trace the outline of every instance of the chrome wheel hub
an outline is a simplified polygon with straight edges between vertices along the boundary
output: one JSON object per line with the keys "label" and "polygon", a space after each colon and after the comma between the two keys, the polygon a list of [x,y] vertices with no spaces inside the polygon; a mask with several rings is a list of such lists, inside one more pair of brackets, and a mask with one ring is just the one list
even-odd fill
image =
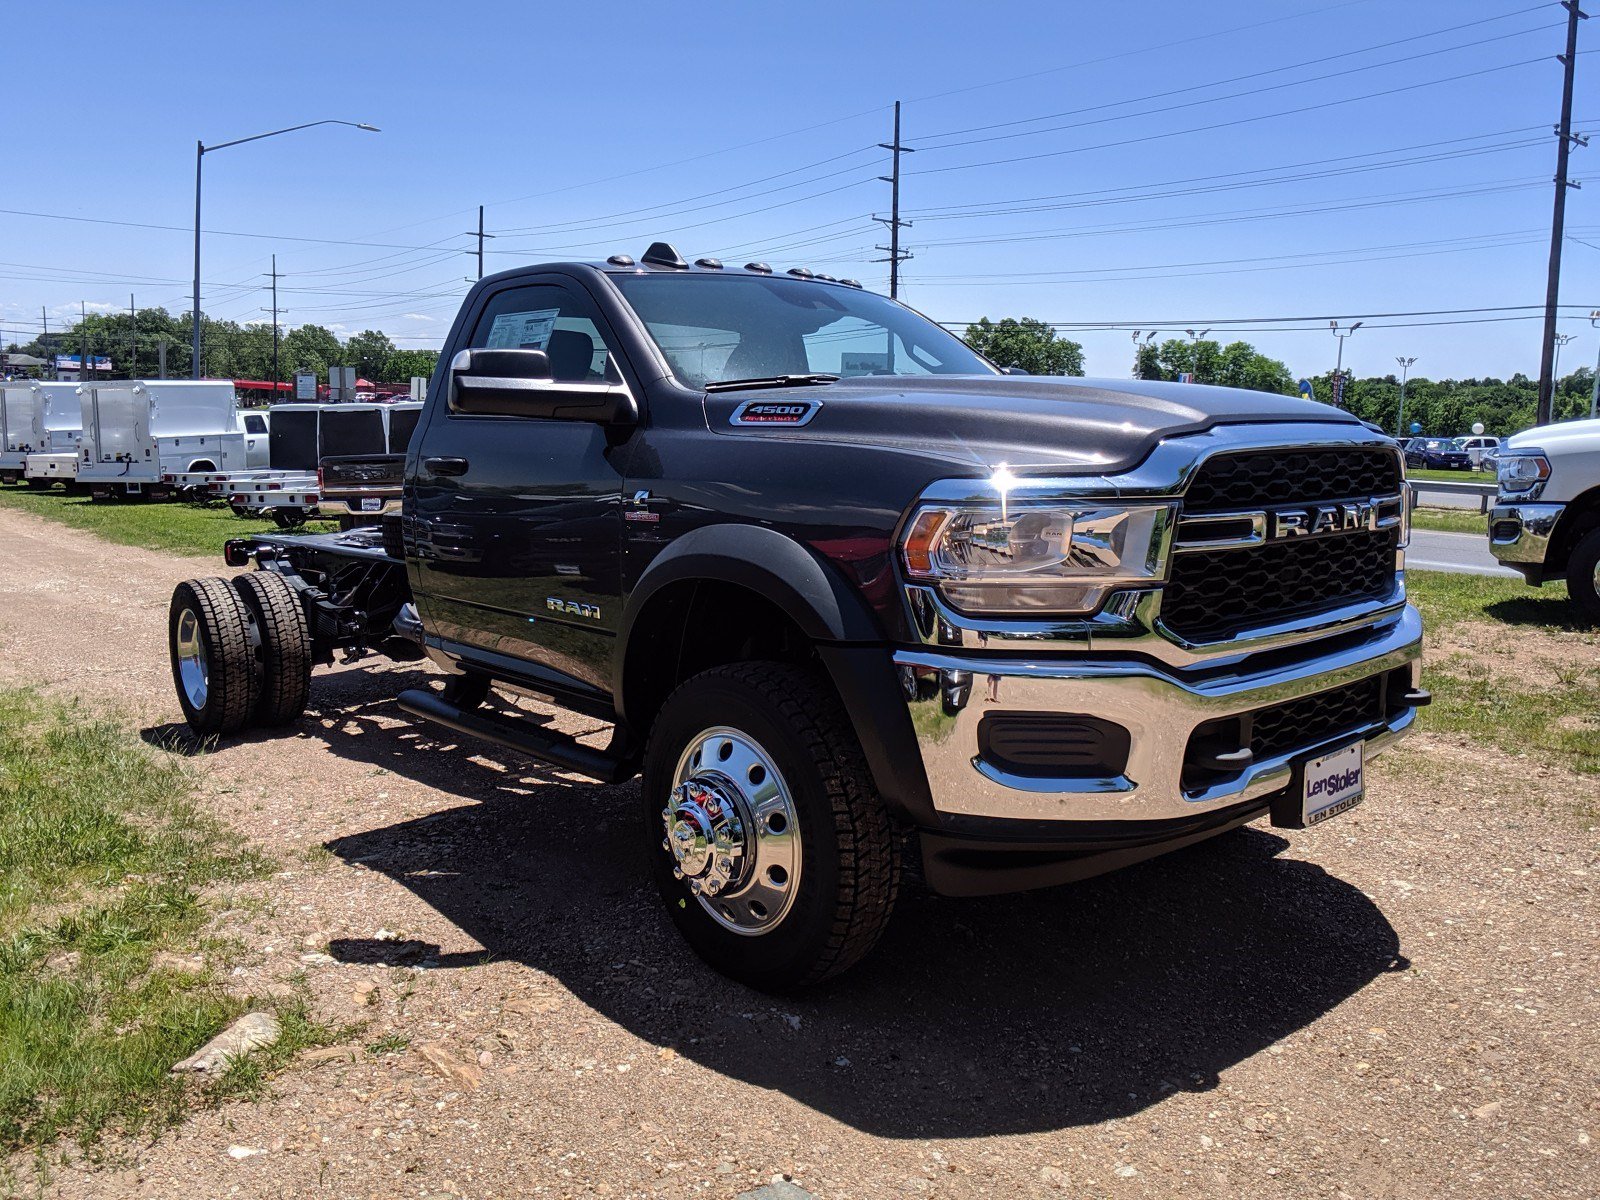
{"label": "chrome wheel hub", "polygon": [[186,698],[195,710],[204,709],[208,694],[208,666],[204,644],[197,615],[192,609],[184,609],[179,618],[174,652],[178,668],[179,679]]}
{"label": "chrome wheel hub", "polygon": [[673,857],[673,872],[711,917],[733,932],[753,937],[773,930],[789,911],[798,885],[801,865],[799,833],[792,796],[772,757],[756,740],[735,729],[717,726],[691,739],[675,769],[673,791],[661,813],[665,834],[662,847]]}

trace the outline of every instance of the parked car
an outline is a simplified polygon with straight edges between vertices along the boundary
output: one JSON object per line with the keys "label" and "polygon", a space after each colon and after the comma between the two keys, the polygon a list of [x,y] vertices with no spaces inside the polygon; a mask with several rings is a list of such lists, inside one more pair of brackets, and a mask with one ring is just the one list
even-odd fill
{"label": "parked car", "polygon": [[[851,281],[683,257],[659,242],[640,257],[525,267],[480,280],[465,298],[405,457],[401,508],[373,529],[306,537],[266,535],[228,541],[224,561],[254,571],[180,583],[170,605],[170,667],[184,719],[206,737],[297,721],[307,703],[312,665],[376,654],[432,659],[450,675],[442,691],[419,682],[397,697],[404,712],[611,785],[640,776],[635,833],[669,920],[712,966],[754,987],[785,989],[826,980],[866,955],[889,923],[905,853],[934,891],[973,896],[1077,880],[1201,841],[1261,817],[1298,829],[1351,809],[1364,795],[1364,761],[1408,732],[1429,695],[1417,685],[1422,621],[1405,596],[1403,473],[1394,441],[1340,410],[1292,397],[1194,384],[1009,376],[928,319]],[[492,700],[491,689],[531,692],[611,728],[609,744],[573,735]],[[580,791],[541,813],[613,837]]]}
{"label": "parked car", "polygon": [[1439,470],[1468,470],[1472,464],[1466,451],[1460,444],[1461,439],[1426,438],[1412,441],[1405,454],[1406,465],[1410,467]]}
{"label": "parked car", "polygon": [[1470,435],[1455,439],[1462,449],[1468,456],[1472,469],[1481,471],[1484,459],[1491,452],[1497,450],[1500,444],[1500,438],[1488,435]]}
{"label": "parked car", "polygon": [[1572,600],[1590,621],[1600,625],[1600,420],[1583,420],[1538,427],[1512,436],[1498,458],[1498,499],[1489,516],[1489,537],[1494,557],[1519,571],[1531,586],[1565,578]]}

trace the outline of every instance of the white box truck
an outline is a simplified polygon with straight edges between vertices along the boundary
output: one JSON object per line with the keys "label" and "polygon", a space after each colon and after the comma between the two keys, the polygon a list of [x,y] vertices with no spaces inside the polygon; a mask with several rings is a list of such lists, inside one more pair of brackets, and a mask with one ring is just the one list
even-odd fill
{"label": "white box truck", "polygon": [[268,434],[247,432],[247,415],[239,410],[233,386],[230,382],[148,380],[84,385],[80,394],[83,431],[77,480],[98,500],[125,497],[163,498],[175,490],[162,476],[178,473],[239,471],[266,466]]}
{"label": "white box truck", "polygon": [[36,382],[32,384],[36,398],[33,415],[33,449],[24,459],[24,476],[29,487],[47,488],[58,482],[72,489],[76,481],[82,429],[81,405],[78,385],[70,382]]}
{"label": "white box truck", "polygon": [[33,450],[33,413],[38,400],[31,380],[0,382],[0,482],[8,485],[17,483],[22,477],[26,455]]}

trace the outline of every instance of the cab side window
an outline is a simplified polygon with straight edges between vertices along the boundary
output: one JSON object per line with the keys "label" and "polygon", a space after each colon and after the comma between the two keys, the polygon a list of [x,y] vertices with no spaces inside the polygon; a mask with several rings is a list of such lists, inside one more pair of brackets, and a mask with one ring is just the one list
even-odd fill
{"label": "cab side window", "polygon": [[268,432],[266,421],[260,414],[246,414],[244,419],[246,432],[250,434],[264,434]]}
{"label": "cab side window", "polygon": [[539,284],[505,289],[492,297],[476,323],[468,345],[473,348],[519,348],[543,350],[549,357],[553,379],[565,382],[602,382],[612,351],[598,328],[592,303],[575,289],[556,284]]}

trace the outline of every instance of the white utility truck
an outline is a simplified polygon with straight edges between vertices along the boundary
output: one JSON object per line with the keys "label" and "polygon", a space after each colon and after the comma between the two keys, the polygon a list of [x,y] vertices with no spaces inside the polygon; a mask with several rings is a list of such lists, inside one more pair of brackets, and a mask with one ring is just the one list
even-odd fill
{"label": "white utility truck", "polygon": [[34,389],[35,381],[29,380],[0,382],[0,484],[16,484],[22,477],[26,455],[33,450],[33,412],[38,400]]}
{"label": "white utility truck", "polygon": [[74,486],[77,474],[82,428],[81,408],[78,384],[70,382],[34,382],[35,400],[33,416],[33,449],[24,459],[24,476],[29,487],[47,488],[58,482],[70,488]]}
{"label": "white utility truck", "polygon": [[192,472],[232,472],[267,466],[268,436],[263,419],[260,433],[249,432],[247,417],[239,408],[232,383],[225,381],[142,380],[84,385],[80,391],[83,430],[78,478],[96,500],[124,497],[164,498],[176,489],[163,476]]}

